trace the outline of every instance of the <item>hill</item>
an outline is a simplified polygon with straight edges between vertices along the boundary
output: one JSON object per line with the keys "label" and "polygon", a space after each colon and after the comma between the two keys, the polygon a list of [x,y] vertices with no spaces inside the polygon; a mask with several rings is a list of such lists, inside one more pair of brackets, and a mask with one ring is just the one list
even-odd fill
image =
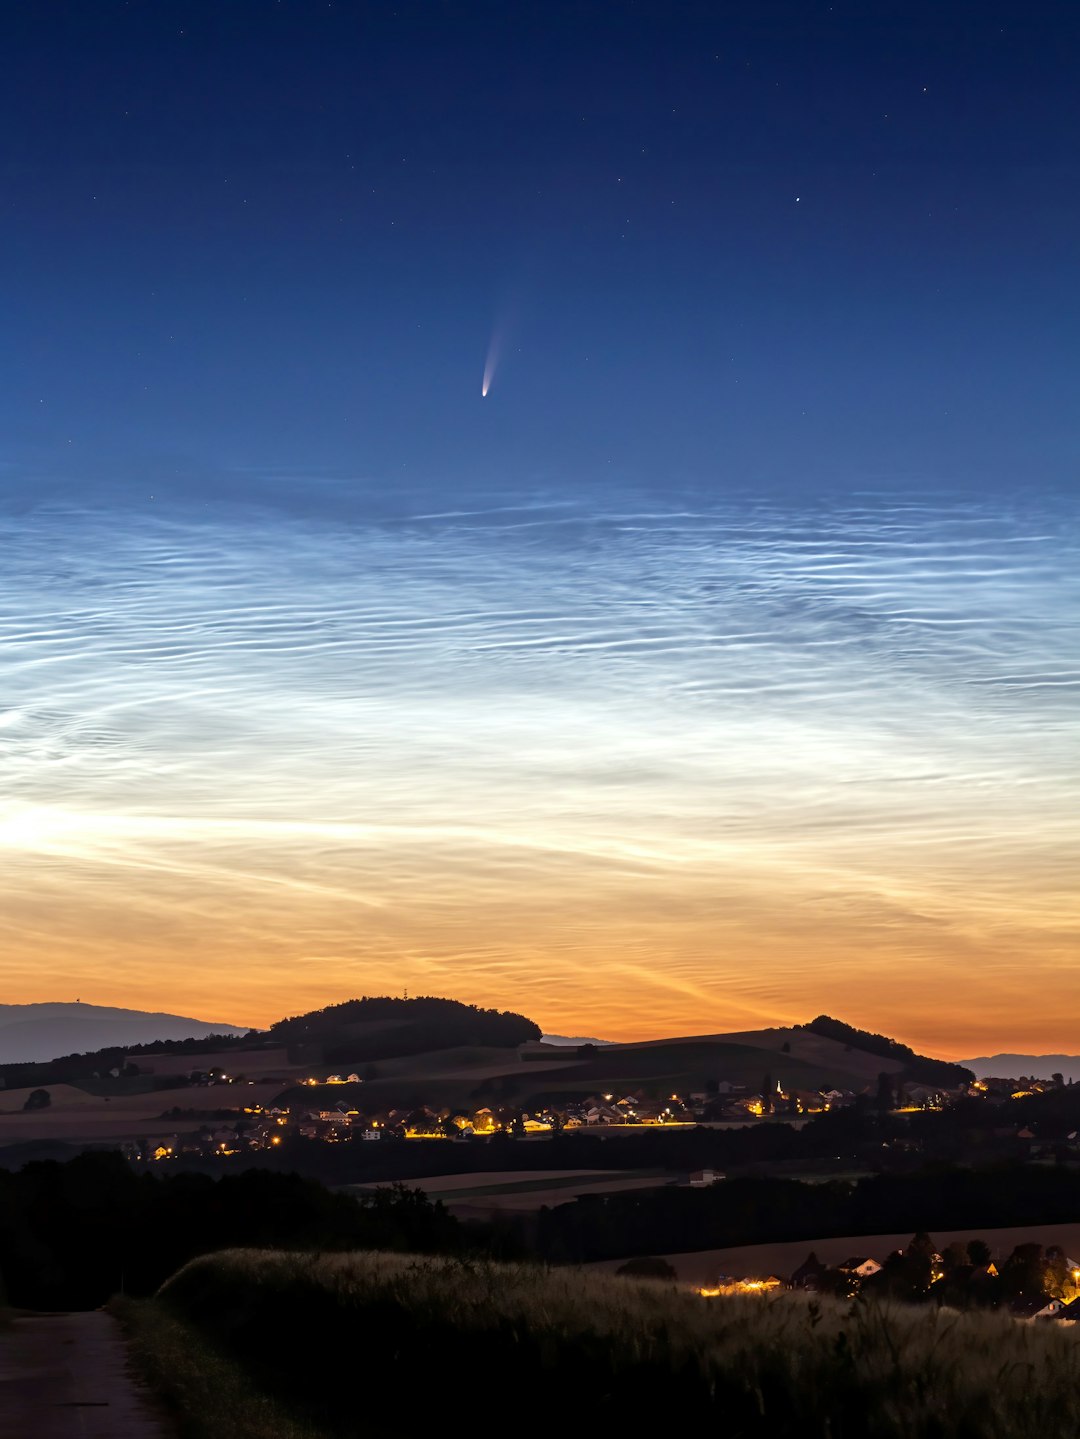
{"label": "hill", "polygon": [[852,1049],[894,1061],[899,1065],[904,1078],[926,1084],[953,1087],[970,1082],[974,1076],[961,1065],[920,1055],[902,1043],[882,1035],[858,1029],[834,1018],[822,1014],[805,1026],[808,1031],[838,1041]]}
{"label": "hill", "polygon": [[446,998],[423,996],[407,999],[382,996],[355,999],[278,1021],[269,1027],[268,1038],[296,1052],[317,1047],[320,1059],[328,1064],[352,1065],[463,1046],[515,1047],[541,1038],[540,1026],[518,1013],[482,1008]]}
{"label": "hill", "polygon": [[[280,1020],[265,1031],[215,1036],[211,1026],[173,1018],[180,1027],[198,1026],[205,1036],[110,1047],[40,1063],[0,1064],[0,1080],[9,1092],[67,1085],[87,1094],[83,1103],[64,1090],[49,1109],[23,1113],[12,1099],[0,1103],[0,1142],[65,1141],[121,1142],[162,1126],[167,1108],[205,1108],[174,1093],[187,1085],[189,1072],[216,1069],[244,1079],[244,1090],[217,1089],[213,1109],[272,1102],[307,1109],[352,1104],[363,1112],[429,1107],[454,1109],[496,1105],[528,1109],[565,1104],[607,1092],[642,1095],[653,1100],[698,1093],[760,1092],[767,1081],[807,1092],[835,1089],[874,1094],[880,1074],[949,1086],[963,1083],[967,1070],[917,1054],[897,1042],[823,1017],[806,1026],[675,1037],[625,1044],[553,1044],[540,1039],[540,1027],[523,1015],[436,998],[365,997]],[[199,1119],[169,1121],[169,1129],[196,1128]],[[326,1084],[354,1073],[356,1082]],[[26,1006],[33,1010],[74,1006]]]}
{"label": "hill", "polygon": [[449,1375],[482,1375],[485,1413],[506,1415],[516,1435],[539,1439],[559,1428],[645,1434],[673,1429],[798,1439],[899,1439],[903,1436],[964,1435],[971,1439],[1064,1439],[1080,1430],[1077,1350],[1072,1335],[1057,1327],[1017,1324],[1003,1314],[945,1312],[929,1307],[851,1304],[791,1294],[710,1299],[663,1281],[644,1282],[583,1272],[386,1253],[315,1255],[232,1250],[195,1259],[130,1319],[145,1372],[170,1397],[203,1413],[221,1413],[225,1394],[243,1413],[246,1389],[301,1431],[336,1437],[355,1433],[357,1333],[362,1335],[363,1366],[390,1395],[402,1395],[394,1427],[409,1437],[442,1432],[448,1396],[444,1384],[416,1384],[418,1353],[436,1352]]}
{"label": "hill", "polygon": [[148,1012],[76,1002],[46,1002],[17,1005],[0,1004],[0,1064],[47,1062],[61,1056],[113,1048],[124,1048],[165,1040],[201,1039],[213,1035],[241,1035],[247,1030],[231,1024],[213,1023],[167,1013]]}
{"label": "hill", "polygon": [[[880,1075],[951,1085],[963,1083],[967,1071],[944,1062],[918,1056],[895,1042],[866,1034],[865,1041],[893,1047],[887,1054],[860,1048],[860,1032],[842,1025],[840,1038],[820,1033],[808,1026],[678,1037],[621,1044],[567,1046],[533,1041],[512,1047],[474,1044],[403,1054],[394,1030],[370,1029],[365,1043],[368,1056],[393,1043],[399,1052],[392,1058],[362,1067],[363,1084],[285,1090],[281,1103],[333,1104],[343,1100],[368,1108],[429,1105],[463,1106],[496,1102],[529,1107],[577,1100],[605,1092],[642,1094],[653,1099],[711,1090],[725,1082],[756,1094],[768,1078],[788,1088],[811,1091],[836,1088],[857,1093],[875,1089]],[[322,1071],[328,1070],[324,1049]]]}

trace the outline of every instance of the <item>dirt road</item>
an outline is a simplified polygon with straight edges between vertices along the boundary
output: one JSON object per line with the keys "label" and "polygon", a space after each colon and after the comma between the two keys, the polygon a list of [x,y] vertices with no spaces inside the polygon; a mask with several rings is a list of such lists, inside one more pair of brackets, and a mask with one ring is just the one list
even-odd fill
{"label": "dirt road", "polygon": [[122,1333],[116,1320],[102,1311],[17,1318],[10,1328],[0,1329],[0,1439],[172,1439],[169,1426],[157,1415],[132,1374]]}

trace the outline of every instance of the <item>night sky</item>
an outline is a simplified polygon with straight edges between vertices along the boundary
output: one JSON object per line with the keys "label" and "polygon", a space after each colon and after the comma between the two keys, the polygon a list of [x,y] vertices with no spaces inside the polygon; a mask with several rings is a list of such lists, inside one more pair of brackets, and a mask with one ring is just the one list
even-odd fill
{"label": "night sky", "polygon": [[831,1014],[948,1054],[1075,1047],[1080,853],[1080,639],[1078,324],[1080,320],[1080,8],[1071,3],[565,3],[37,0],[0,9],[0,973],[7,1002],[75,998],[259,1023],[361,993],[437,993],[528,1013],[549,1031],[626,1038],[735,1029]]}

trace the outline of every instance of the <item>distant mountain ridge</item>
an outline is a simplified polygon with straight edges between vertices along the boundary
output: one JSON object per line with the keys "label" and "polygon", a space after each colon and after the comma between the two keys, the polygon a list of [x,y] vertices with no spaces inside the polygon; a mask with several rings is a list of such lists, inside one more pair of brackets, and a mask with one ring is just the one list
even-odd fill
{"label": "distant mountain ridge", "polygon": [[1039,1055],[1008,1053],[1000,1053],[962,1061],[966,1066],[974,1071],[977,1078],[995,1077],[1006,1078],[1029,1077],[1048,1078],[1059,1072],[1067,1082],[1080,1082],[1080,1055],[1048,1054]]}
{"label": "distant mountain ridge", "polygon": [[224,1023],[212,1023],[178,1015],[101,1006],[77,1001],[32,1003],[19,1005],[0,1004],[0,1064],[46,1062],[66,1055],[164,1040],[199,1039],[218,1034],[241,1035],[247,1032],[247,1027]]}

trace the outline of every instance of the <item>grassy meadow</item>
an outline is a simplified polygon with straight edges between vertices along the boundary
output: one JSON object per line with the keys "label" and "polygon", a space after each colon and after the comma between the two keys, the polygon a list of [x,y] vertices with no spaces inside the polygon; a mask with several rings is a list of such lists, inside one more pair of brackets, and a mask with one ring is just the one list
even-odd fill
{"label": "grassy meadow", "polygon": [[230,1408],[253,1414],[244,1394],[258,1396],[265,1427],[234,1429],[244,1436],[428,1435],[469,1413],[520,1436],[589,1431],[599,1423],[633,1434],[697,1423],[732,1439],[758,1435],[837,1439],[1060,1439],[1080,1433],[1080,1336],[1073,1328],[1019,1324],[1005,1316],[814,1300],[794,1294],[705,1300],[686,1289],[586,1272],[374,1253],[319,1255],[232,1250],[193,1260],[164,1285],[154,1302],[130,1310],[129,1319],[144,1368],[188,1418],[191,1439],[215,1439],[231,1430],[213,1427]]}

